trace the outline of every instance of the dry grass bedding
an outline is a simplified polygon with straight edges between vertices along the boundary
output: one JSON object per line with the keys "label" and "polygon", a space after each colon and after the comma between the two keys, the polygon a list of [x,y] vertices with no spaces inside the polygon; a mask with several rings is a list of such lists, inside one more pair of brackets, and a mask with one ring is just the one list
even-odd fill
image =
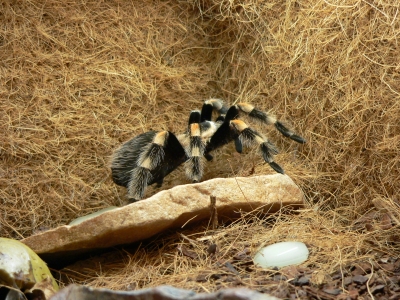
{"label": "dry grass bedding", "polygon": [[[151,129],[183,132],[190,110],[200,107],[205,99],[217,96],[229,103],[247,102],[276,115],[309,141],[302,146],[283,138],[271,128],[262,129],[282,151],[275,159],[304,191],[308,207],[298,215],[280,215],[267,221],[256,215],[217,229],[218,260],[248,248],[254,251],[261,243],[297,239],[310,246],[312,256],[306,265],[328,274],[351,262],[399,253],[399,229],[400,131],[398,119],[400,112],[399,56],[400,4],[396,1],[309,1],[227,1],[223,0],[181,1],[49,1],[2,1],[0,13],[0,236],[20,239],[41,230],[67,223],[77,217],[111,205],[125,204],[125,190],[112,183],[108,162],[113,149],[133,136]],[[123,252],[118,262],[104,263],[84,272],[88,277],[70,279],[92,285],[124,289],[133,281],[138,288],[168,283],[180,287],[190,287],[196,282],[206,290],[216,289],[209,281],[201,283],[187,280],[210,268],[211,260],[202,254],[203,248],[189,243],[199,254],[195,264],[177,250],[177,245],[188,243],[182,236],[172,233],[129,252]],[[208,163],[204,179],[270,173],[274,172],[253,151],[239,157],[230,146],[217,151],[215,162]],[[163,189],[188,182],[180,168],[167,177]],[[201,226],[183,234],[193,240],[210,232]],[[147,196],[158,191],[149,188]]]}

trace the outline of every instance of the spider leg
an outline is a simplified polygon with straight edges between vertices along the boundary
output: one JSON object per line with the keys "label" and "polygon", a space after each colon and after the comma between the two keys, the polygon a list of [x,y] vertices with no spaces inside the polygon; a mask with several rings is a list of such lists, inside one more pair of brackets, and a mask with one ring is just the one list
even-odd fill
{"label": "spider leg", "polygon": [[[235,117],[238,113],[233,110],[237,110],[234,107],[229,109],[225,106],[222,100],[218,99],[210,99],[205,101],[201,112],[201,120],[211,120],[213,111],[217,111],[219,115],[215,122],[217,129],[213,134],[207,141],[207,145],[205,151],[204,156],[209,162],[214,158],[209,152],[213,151],[213,150],[231,142],[234,138],[229,127],[229,120],[232,120],[228,117],[227,119],[228,114]],[[238,152],[241,152],[240,140],[235,143]]]}
{"label": "spider leg", "polygon": [[188,126],[188,130],[190,133],[190,125],[196,123],[200,123],[201,119],[201,112],[198,110],[195,110],[191,111],[189,118],[188,124],[189,128]]}
{"label": "spider leg", "polygon": [[127,188],[128,192],[128,198],[132,201],[137,201],[143,198],[147,186],[157,182],[158,187],[162,184],[164,177],[175,169],[187,159],[186,154],[181,144],[173,133],[166,131],[159,132],[151,131],[140,135],[125,143],[114,153],[111,164],[112,174],[114,182]]}
{"label": "spider leg", "polygon": [[243,146],[249,147],[254,145],[258,146],[262,156],[267,163],[278,173],[284,174],[284,170],[275,162],[273,156],[278,153],[277,148],[267,139],[261,135],[255,130],[250,128],[247,124],[240,120],[231,120],[230,123],[232,130],[238,134],[238,139]]}
{"label": "spider leg", "polygon": [[238,153],[242,153],[243,149],[243,145],[240,139],[241,138],[235,138],[235,148]]}
{"label": "spider leg", "polygon": [[197,182],[201,180],[203,173],[203,156],[208,160],[212,159],[211,155],[205,152],[206,145],[208,141],[212,136],[215,132],[217,128],[214,122],[206,121],[200,122],[201,114],[199,111],[192,111],[189,118],[189,131],[188,129],[189,142],[186,148],[186,152],[188,158],[186,162],[186,176],[194,182]]}
{"label": "spider leg", "polygon": [[150,143],[151,143],[157,133],[156,131],[148,131],[150,132],[143,133],[128,141],[123,144],[116,150],[114,152],[111,159],[111,164],[112,178],[114,182],[118,185],[126,187],[131,179],[131,171],[138,166],[137,163],[139,157],[145,147]]}
{"label": "spider leg", "polygon": [[286,137],[287,137],[297,142],[302,144],[306,143],[306,140],[302,137],[293,133],[291,130],[284,126],[280,121],[276,121],[274,125],[275,125],[276,129],[280,132]]}
{"label": "spider leg", "polygon": [[212,155],[208,153],[204,153],[204,157],[205,157],[207,161],[212,161],[213,160],[213,156]]}
{"label": "spider leg", "polygon": [[[153,180],[153,176],[152,171],[156,168],[163,162],[165,155],[164,147],[166,146],[166,142],[169,134],[167,131],[163,131],[156,134],[153,139],[151,143],[147,145],[139,157],[137,163],[137,167],[131,171],[131,179],[127,187],[128,191],[128,197],[134,200],[138,200],[143,198],[145,191],[150,182],[156,182],[160,180],[160,179]],[[164,174],[160,177],[163,178]]]}
{"label": "spider leg", "polygon": [[207,144],[205,152],[206,152],[206,154],[229,143],[239,136],[234,132],[231,130],[229,122],[225,121],[220,125]]}
{"label": "spider leg", "polygon": [[212,119],[212,115],[213,111],[215,111],[220,115],[218,116],[225,115],[227,111],[227,109],[222,100],[213,98],[212,99],[206,100],[203,105],[201,112],[201,122],[207,121],[211,121]]}
{"label": "spider leg", "polygon": [[188,149],[187,150],[187,154],[189,158],[186,162],[186,173],[189,179],[190,179],[194,182],[198,182],[201,178],[203,173],[203,162],[202,157],[204,154],[204,150],[205,146],[201,138],[201,129],[199,123],[190,124],[189,141]]}
{"label": "spider leg", "polygon": [[[307,143],[305,139],[298,135],[297,135],[274,117],[264,112],[257,109],[252,105],[247,103],[239,103],[233,107],[237,109],[235,111],[238,116],[240,111],[246,114],[251,118],[262,122],[268,125],[273,124],[278,131],[283,135],[297,142],[302,144]],[[237,118],[237,116],[231,119],[232,120]]]}
{"label": "spider leg", "polygon": [[160,179],[160,180],[156,182],[156,186],[157,188],[161,188],[163,184],[164,178]]}

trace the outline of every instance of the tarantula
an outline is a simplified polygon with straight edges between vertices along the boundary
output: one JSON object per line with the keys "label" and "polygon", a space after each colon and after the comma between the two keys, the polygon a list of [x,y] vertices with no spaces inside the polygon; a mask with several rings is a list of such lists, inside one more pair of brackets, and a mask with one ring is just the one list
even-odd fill
{"label": "tarantula", "polygon": [[[240,114],[244,114],[265,124],[274,124],[277,130],[286,137],[302,144],[306,142],[304,138],[295,134],[274,117],[255,108],[251,104],[241,103],[228,107],[219,99],[206,100],[201,111],[197,110],[191,111],[186,132],[177,136],[169,131],[150,131],[139,135],[121,145],[114,153],[111,160],[112,179],[118,185],[126,187],[130,201],[137,201],[143,198],[147,186],[156,183],[159,188],[162,184],[164,177],[185,162],[187,176],[193,183],[202,180],[204,158],[210,162],[213,158],[210,152],[233,141],[237,152],[241,154],[243,147],[259,146],[259,151],[263,158],[276,172],[284,174],[284,170],[275,162],[273,156],[278,153],[277,148],[264,136],[248,126],[245,122],[239,119]],[[214,111],[218,116],[215,121],[211,121]]]}

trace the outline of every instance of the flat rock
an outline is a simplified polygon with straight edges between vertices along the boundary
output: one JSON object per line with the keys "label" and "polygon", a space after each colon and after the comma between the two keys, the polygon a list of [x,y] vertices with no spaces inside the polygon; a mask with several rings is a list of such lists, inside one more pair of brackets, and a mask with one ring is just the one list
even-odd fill
{"label": "flat rock", "polygon": [[108,211],[75,225],[66,225],[31,236],[21,241],[44,259],[64,260],[66,257],[109,247],[136,242],[150,237],[167,229],[191,225],[197,221],[210,218],[210,196],[215,196],[218,218],[235,218],[240,217],[239,211],[248,212],[257,209],[261,209],[266,213],[272,213],[284,206],[300,207],[304,204],[302,192],[287,175],[274,174],[253,177],[219,178],[199,183],[177,186],[171,189],[162,191],[147,199]]}
{"label": "flat rock", "polygon": [[233,288],[225,289],[212,293],[200,293],[198,294],[193,291],[175,288],[170,286],[162,286],[134,291],[114,291],[106,289],[99,289],[76,285],[70,285],[62,290],[51,298],[49,300],[73,300],[77,299],[84,300],[130,300],[134,299],[141,300],[151,299],[168,300],[212,300],[216,299],[225,300],[278,300],[278,298],[247,289],[248,288]]}

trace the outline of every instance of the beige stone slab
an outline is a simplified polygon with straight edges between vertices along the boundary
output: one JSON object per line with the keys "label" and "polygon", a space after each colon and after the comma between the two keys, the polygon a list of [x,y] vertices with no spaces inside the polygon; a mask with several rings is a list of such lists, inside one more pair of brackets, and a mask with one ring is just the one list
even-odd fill
{"label": "beige stone slab", "polygon": [[218,299],[241,300],[280,300],[273,296],[262,293],[245,288],[235,288],[221,289],[216,292],[210,293],[198,293],[198,294],[191,290],[180,289],[170,286],[162,286],[132,291],[113,291],[108,289],[87,287],[74,284],[68,286],[51,298],[50,300],[90,300],[94,299],[99,300],[123,300],[142,299],[179,300],[183,299],[190,300],[213,300]]}
{"label": "beige stone slab", "polygon": [[177,186],[169,190],[162,191],[147,199],[119,208],[107,212],[73,226],[65,225],[27,238],[22,241],[38,254],[43,254],[77,252],[85,252],[97,249],[135,242],[148,238],[169,228],[177,228],[183,225],[188,226],[197,221],[211,217],[209,208],[211,195],[216,196],[216,204],[219,217],[235,218],[241,215],[237,212],[241,210],[247,212],[262,207],[265,212],[273,212],[284,206],[303,206],[303,193],[287,175],[275,174],[252,177],[218,178],[195,184]]}

